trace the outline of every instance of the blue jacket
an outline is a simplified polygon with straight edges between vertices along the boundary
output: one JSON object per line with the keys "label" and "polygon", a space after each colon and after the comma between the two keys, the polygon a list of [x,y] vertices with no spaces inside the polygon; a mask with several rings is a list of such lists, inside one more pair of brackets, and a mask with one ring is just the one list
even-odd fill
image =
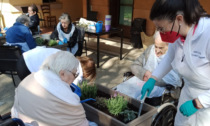
{"label": "blue jacket", "polygon": [[6,35],[6,39],[7,43],[11,44],[12,45],[19,45],[21,48],[22,52],[23,52],[27,51],[36,47],[36,44],[34,39],[31,33],[31,32],[28,27],[20,23],[16,22],[12,27],[7,30]]}

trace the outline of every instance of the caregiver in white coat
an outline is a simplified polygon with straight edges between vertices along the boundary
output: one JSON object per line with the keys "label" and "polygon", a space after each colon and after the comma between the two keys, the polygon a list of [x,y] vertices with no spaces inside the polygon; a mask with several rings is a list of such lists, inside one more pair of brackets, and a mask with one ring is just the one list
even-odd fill
{"label": "caregiver in white coat", "polygon": [[156,0],[151,10],[150,18],[154,23],[157,29],[160,33],[162,40],[170,43],[168,51],[165,57],[153,73],[151,77],[144,85],[141,92],[143,97],[148,90],[148,96],[152,90],[154,86],[156,81],[160,79],[173,68],[176,71],[184,78],[184,86],[182,90],[177,108],[177,113],[175,119],[175,126],[210,126],[210,18],[201,6],[198,0]]}

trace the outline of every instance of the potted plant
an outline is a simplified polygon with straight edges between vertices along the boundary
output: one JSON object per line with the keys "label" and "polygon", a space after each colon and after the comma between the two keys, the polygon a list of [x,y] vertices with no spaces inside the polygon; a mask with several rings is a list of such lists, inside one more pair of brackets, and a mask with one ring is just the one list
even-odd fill
{"label": "potted plant", "polygon": [[[157,112],[156,108],[151,106],[147,104],[144,104],[142,112],[142,115],[138,117],[137,113],[140,105],[140,101],[138,101],[128,96],[121,93],[118,93],[116,96],[116,91],[101,85],[96,85],[90,86],[92,85],[87,85],[87,83],[83,83],[80,87],[83,95],[83,93],[86,95],[88,94],[83,92],[85,91],[85,90],[89,92],[90,94],[93,90],[92,96],[94,97],[89,97],[89,98],[95,98],[97,102],[91,101],[82,104],[86,112],[87,119],[96,123],[101,126],[132,126],[137,125],[146,126],[151,125],[152,121],[152,116]],[[81,100],[88,98],[88,97],[87,97],[81,96]],[[84,87],[82,86],[85,85]]]}

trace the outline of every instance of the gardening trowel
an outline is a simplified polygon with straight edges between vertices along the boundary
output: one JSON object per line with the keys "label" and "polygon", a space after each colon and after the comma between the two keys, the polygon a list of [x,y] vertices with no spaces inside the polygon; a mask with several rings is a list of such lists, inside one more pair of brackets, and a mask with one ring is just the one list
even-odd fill
{"label": "gardening trowel", "polygon": [[148,93],[148,90],[145,94],[145,97],[144,95],[143,99],[140,100],[140,106],[138,114],[138,116],[140,116],[143,106],[143,105]]}

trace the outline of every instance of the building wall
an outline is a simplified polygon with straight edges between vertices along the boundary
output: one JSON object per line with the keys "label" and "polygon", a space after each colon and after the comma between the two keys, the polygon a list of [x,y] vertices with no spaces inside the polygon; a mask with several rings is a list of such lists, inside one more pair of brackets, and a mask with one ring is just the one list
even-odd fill
{"label": "building wall", "polygon": [[100,22],[100,20],[104,22],[105,20],[105,15],[109,14],[109,0],[90,0],[91,7],[91,11],[97,11],[98,13],[97,18]]}
{"label": "building wall", "polygon": [[[147,20],[146,25],[146,34],[149,36],[153,35],[154,31],[155,31],[155,27],[153,23],[149,18],[150,11],[153,4],[155,0],[134,0],[133,18],[145,18]],[[90,0],[92,11],[98,11],[98,20],[100,20],[104,21],[105,19],[105,15],[109,13],[109,0]],[[210,0],[199,0],[204,9],[206,10],[209,15],[210,13]],[[87,9],[86,4],[86,0],[83,0],[83,16],[86,17]]]}
{"label": "building wall", "polygon": [[134,6],[133,15],[133,19],[136,18],[145,18],[147,20],[146,25],[146,34],[150,36],[151,35],[153,35],[155,28],[153,23],[149,18],[150,11],[153,4],[155,0],[134,0]]}
{"label": "building wall", "polygon": [[[151,34],[152,36],[155,30],[155,27],[153,23],[149,18],[150,11],[155,0],[134,0],[134,5],[133,18],[146,18],[147,20],[146,30],[146,34],[150,36]],[[210,13],[210,0],[199,0],[199,1],[203,7],[207,12],[209,15]]]}
{"label": "building wall", "polygon": [[210,14],[210,0],[199,0],[201,4],[207,13]]}
{"label": "building wall", "polygon": [[78,18],[82,17],[83,15],[83,11],[82,0],[57,0],[57,1],[62,3],[62,8],[60,9],[56,9],[52,10],[52,13],[57,16],[57,20],[63,12],[65,12],[69,13],[73,21],[78,20]]}
{"label": "building wall", "polygon": [[[1,11],[2,15],[3,13],[5,25],[8,27],[11,27],[14,23],[17,17],[22,14],[21,6],[28,6],[32,4],[33,3],[37,5],[40,12],[41,12],[41,10],[40,5],[42,4],[42,0],[3,0],[3,3],[0,4],[2,8]],[[78,19],[77,18],[84,16],[83,15],[83,11],[82,0],[57,0],[57,2],[55,3],[51,3],[51,15],[55,15],[57,19],[58,21],[58,19],[63,12],[65,12],[69,13],[73,21]],[[1,27],[2,25],[2,23],[0,23]]]}

